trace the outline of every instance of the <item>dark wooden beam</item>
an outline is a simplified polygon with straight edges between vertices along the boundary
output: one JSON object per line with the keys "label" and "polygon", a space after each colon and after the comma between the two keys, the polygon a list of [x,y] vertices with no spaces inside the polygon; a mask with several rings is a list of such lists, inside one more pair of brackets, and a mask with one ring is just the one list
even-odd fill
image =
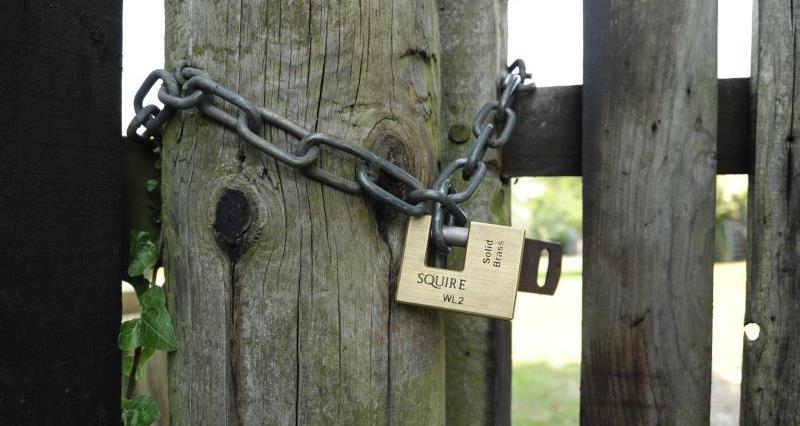
{"label": "dark wooden beam", "polygon": [[[503,175],[511,177],[536,176],[580,176],[582,168],[581,159],[582,86],[539,87],[534,93],[520,93],[516,96],[514,108],[518,115],[517,127],[503,153]],[[719,79],[718,86],[718,147],[717,174],[746,174],[750,171],[752,139],[750,112],[749,78]]]}
{"label": "dark wooden beam", "polygon": [[78,0],[48,2],[4,1],[0,25],[0,121],[0,311],[0,424],[92,425],[120,424],[120,394],[121,362],[117,342],[120,320],[120,257],[121,203],[120,120],[121,0]]}

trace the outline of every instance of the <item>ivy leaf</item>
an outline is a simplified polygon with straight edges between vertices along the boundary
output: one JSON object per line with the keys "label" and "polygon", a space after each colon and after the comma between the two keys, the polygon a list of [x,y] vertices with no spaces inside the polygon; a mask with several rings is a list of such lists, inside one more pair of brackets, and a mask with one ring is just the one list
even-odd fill
{"label": "ivy leaf", "polygon": [[177,350],[177,341],[170,317],[166,307],[164,290],[160,287],[152,286],[145,291],[139,298],[142,311],[141,317],[127,321],[122,324],[118,341],[120,349],[130,351],[143,347],[151,351],[157,349],[171,351]]}
{"label": "ivy leaf", "polygon": [[132,230],[130,237],[129,262],[128,271],[129,276],[134,277],[142,275],[145,271],[154,267],[157,261],[158,255],[158,250],[155,244],[150,238],[149,234],[145,231],[137,230]]}
{"label": "ivy leaf", "polygon": [[146,188],[148,192],[153,192],[159,185],[159,181],[156,179],[148,179],[146,182]]}
{"label": "ivy leaf", "polygon": [[147,395],[143,395],[131,400],[123,399],[121,403],[123,424],[126,426],[149,426],[159,420],[161,416],[157,405],[153,398]]}
{"label": "ivy leaf", "polygon": [[118,340],[118,345],[121,350],[133,350],[141,346],[141,320],[137,318],[122,323]]}
{"label": "ivy leaf", "polygon": [[140,320],[141,326],[141,343],[143,347],[169,351],[173,351],[177,349],[177,340],[169,314],[166,308],[165,297],[162,287],[152,286],[141,295],[140,302],[142,308],[142,312]]}
{"label": "ivy leaf", "polygon": [[[141,382],[146,378],[147,362],[155,352],[155,350],[151,348],[143,348],[140,355],[136,373],[136,380]],[[122,371],[124,375],[130,377],[132,370],[134,357],[133,353],[126,353],[122,359]]]}

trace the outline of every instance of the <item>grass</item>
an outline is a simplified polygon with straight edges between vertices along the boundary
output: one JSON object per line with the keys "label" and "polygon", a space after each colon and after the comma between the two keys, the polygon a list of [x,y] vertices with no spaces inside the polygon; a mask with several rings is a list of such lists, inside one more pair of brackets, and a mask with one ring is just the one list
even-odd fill
{"label": "grass", "polygon": [[569,364],[559,367],[555,367],[544,362],[517,364],[513,367],[512,385],[512,425],[540,425],[544,426],[577,425],[579,421],[579,388],[580,366],[576,364]]}

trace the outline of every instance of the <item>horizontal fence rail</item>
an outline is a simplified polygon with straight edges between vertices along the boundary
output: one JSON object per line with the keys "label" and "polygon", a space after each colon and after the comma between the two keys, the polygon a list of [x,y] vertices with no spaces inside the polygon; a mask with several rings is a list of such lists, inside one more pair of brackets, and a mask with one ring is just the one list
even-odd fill
{"label": "horizontal fence rail", "polygon": [[[503,175],[511,177],[538,176],[582,176],[581,152],[582,138],[582,86],[539,87],[535,92],[523,92],[516,95],[514,108],[518,115],[517,128],[503,151],[502,163]],[[735,78],[718,80],[718,141],[717,174],[748,174],[751,167],[752,137],[750,115],[749,78]]]}

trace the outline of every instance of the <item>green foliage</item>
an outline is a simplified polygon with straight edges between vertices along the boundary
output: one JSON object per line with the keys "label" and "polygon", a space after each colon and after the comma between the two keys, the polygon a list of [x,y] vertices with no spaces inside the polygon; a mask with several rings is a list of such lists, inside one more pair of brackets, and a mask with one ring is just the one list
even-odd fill
{"label": "green foliage", "polygon": [[556,367],[543,362],[513,365],[512,374],[512,426],[544,426],[575,425],[579,424],[580,374],[580,364],[569,364],[562,367]]}
{"label": "green foliage", "polygon": [[[521,200],[517,199],[518,204],[515,208],[525,209],[531,213],[528,223],[519,225],[525,225],[529,237],[537,239],[557,242],[565,246],[581,236],[582,230],[582,184],[580,178],[565,177],[557,178],[538,178],[534,184],[542,185],[542,192],[537,196]],[[523,185],[531,185],[531,183],[523,183]]]}
{"label": "green foliage", "polygon": [[145,272],[154,268],[158,260],[158,249],[156,245],[151,239],[149,235],[146,231],[138,230],[132,230],[130,236],[129,264],[127,274],[132,277],[143,275]]}
{"label": "green foliage", "polygon": [[142,346],[141,341],[141,322],[139,318],[137,318],[122,323],[118,340],[118,345],[121,350],[133,350]]}
{"label": "green foliage", "polygon": [[[131,381],[127,399],[121,400],[123,423],[127,426],[151,425],[161,417],[156,402],[149,396],[139,396],[133,400],[133,383],[146,379],[146,363],[157,349],[172,351],[177,348],[177,341],[170,317],[167,311],[163,289],[149,283],[152,277],[145,277],[144,289],[137,288],[137,294],[141,307],[141,317],[121,323],[118,346],[123,350],[122,367],[123,374],[129,377]],[[159,249],[145,230],[132,230],[130,236],[129,262],[127,272],[130,277],[139,277],[157,269],[159,258]],[[149,193],[158,189],[159,180],[149,179],[144,186]],[[134,355],[138,349],[139,357]],[[135,371],[135,377],[130,377]]]}
{"label": "green foliage", "polygon": [[739,260],[743,254],[741,248],[735,249],[745,237],[747,206],[747,192],[742,187],[741,181],[736,189],[735,177],[725,176],[718,178],[716,192],[716,213],[715,234],[716,254],[718,260]]}
{"label": "green foliage", "polygon": [[[122,323],[118,340],[118,345],[124,352],[122,360],[122,368],[123,374],[129,377],[132,382],[144,380],[146,376],[146,363],[157,350],[173,351],[177,349],[177,340],[170,316],[166,308],[165,294],[162,288],[150,284],[147,290],[138,295],[141,308],[141,314],[140,318],[129,320]],[[122,399],[123,414],[124,425],[149,425],[158,420],[160,414],[154,401],[149,396],[141,396],[135,399]],[[132,397],[132,385],[129,389],[128,397]],[[138,349],[139,357],[134,356]],[[131,377],[135,369],[135,377]]]}
{"label": "green foliage", "polygon": [[148,192],[152,192],[156,190],[157,189],[159,185],[159,181],[156,179],[148,179],[146,182],[146,188]]}
{"label": "green foliage", "polygon": [[716,206],[717,214],[716,218],[718,223],[727,220],[745,222],[747,211],[747,192],[734,192],[728,191],[722,186],[718,184],[716,195]]}
{"label": "green foliage", "polygon": [[[166,305],[166,298],[163,289],[155,285],[155,273],[158,269],[160,257],[159,248],[146,231],[135,229],[130,233],[129,258],[127,272],[129,281],[134,285],[141,309],[140,317],[122,323],[118,340],[118,345],[123,352],[122,363],[122,373],[129,378],[126,396],[121,402],[123,424],[127,426],[148,426],[161,419],[157,403],[149,396],[144,395],[134,398],[136,382],[146,379],[147,362],[157,350],[173,351],[177,349],[177,339]],[[151,204],[148,200],[148,206],[152,209],[154,222],[160,224],[161,202]],[[148,179],[144,184],[144,189],[152,193],[156,192],[160,185],[159,179]],[[156,155],[154,168],[158,170],[161,166],[160,146],[156,146],[153,151]]]}
{"label": "green foliage", "polygon": [[123,399],[121,403],[122,411],[122,418],[124,426],[147,426],[151,425],[160,419],[161,415],[157,405],[153,398],[144,394],[134,399]]}
{"label": "green foliage", "polygon": [[[135,379],[138,381],[143,381],[146,377],[146,370],[147,362],[155,352],[155,350],[151,348],[144,348],[141,352],[137,364],[136,375]],[[122,371],[124,375],[130,377],[133,369],[134,361],[134,355],[130,353],[123,354],[122,363]]]}
{"label": "green foliage", "polygon": [[166,307],[165,295],[162,288],[156,286],[152,286],[145,292],[139,298],[142,309],[140,320],[140,339],[142,347],[169,351],[173,351],[177,349],[177,341],[170,317]]}
{"label": "green foliage", "polygon": [[[514,187],[514,225],[526,227],[527,233],[530,238],[554,241],[566,246],[573,241],[580,238],[582,234],[582,185],[581,178],[575,177],[522,179]],[[747,183],[738,176],[723,176],[718,179],[716,202],[717,208],[716,225],[717,252],[726,252],[728,244],[722,231],[724,222],[729,221],[745,223],[747,212]]]}
{"label": "green foliage", "polygon": [[[118,344],[123,351],[133,351],[139,348],[143,348],[138,362],[141,367],[137,368],[136,380],[141,380],[144,376],[144,366],[146,362],[153,354],[155,350],[173,351],[177,349],[177,341],[169,314],[166,309],[164,292],[160,287],[152,286],[139,297],[142,308],[141,317],[124,322],[121,327]],[[133,366],[134,356],[127,352],[123,357],[123,374],[130,376]]]}

